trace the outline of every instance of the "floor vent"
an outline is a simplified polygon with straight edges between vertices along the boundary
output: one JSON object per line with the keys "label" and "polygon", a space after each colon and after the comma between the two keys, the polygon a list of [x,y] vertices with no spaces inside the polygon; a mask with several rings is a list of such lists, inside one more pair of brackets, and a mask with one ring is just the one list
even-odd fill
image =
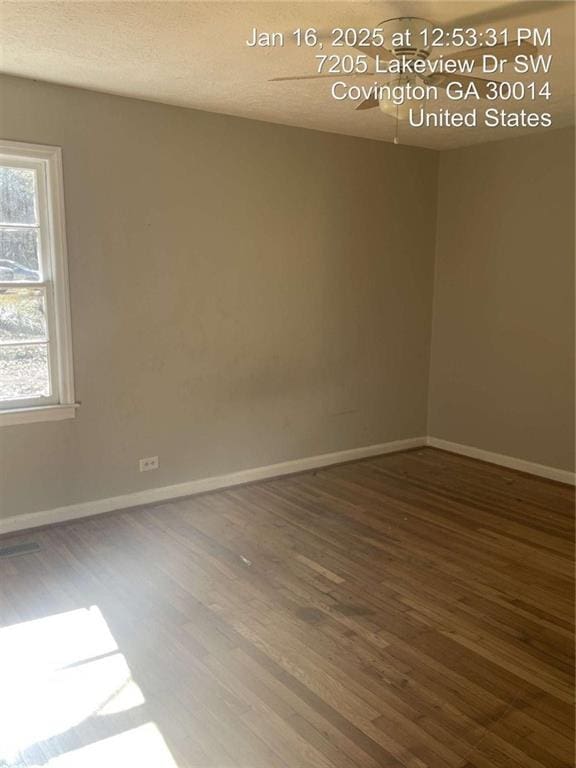
{"label": "floor vent", "polygon": [[32,553],[40,550],[40,545],[34,541],[25,543],[1,547],[0,548],[0,558],[4,558]]}

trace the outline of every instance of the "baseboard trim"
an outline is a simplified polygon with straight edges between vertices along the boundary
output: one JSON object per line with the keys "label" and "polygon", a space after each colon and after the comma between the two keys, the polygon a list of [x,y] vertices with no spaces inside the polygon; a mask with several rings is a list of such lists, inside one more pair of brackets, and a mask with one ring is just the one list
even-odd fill
{"label": "baseboard trim", "polygon": [[0,535],[17,532],[34,528],[73,520],[128,508],[152,504],[245,484],[264,479],[268,479],[398,451],[421,447],[427,444],[427,437],[416,437],[318,455],[191,481],[77,504],[0,519]]}
{"label": "baseboard trim", "polygon": [[433,447],[505,467],[571,485],[576,485],[576,473],[532,462],[466,445],[460,444],[429,436],[426,441],[428,446]]}
{"label": "baseboard trim", "polygon": [[556,481],[571,485],[576,485],[576,473],[536,463],[429,436],[411,438],[366,446],[268,465],[157,488],[46,510],[0,519],[0,535],[15,533],[26,530],[124,509],[152,504],[246,484],[261,480],[274,478],[370,457],[421,447],[426,445]]}

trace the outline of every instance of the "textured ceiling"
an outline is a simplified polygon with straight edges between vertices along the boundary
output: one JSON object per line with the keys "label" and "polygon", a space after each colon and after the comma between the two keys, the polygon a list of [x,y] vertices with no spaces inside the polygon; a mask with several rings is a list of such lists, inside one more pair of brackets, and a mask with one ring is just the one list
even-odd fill
{"label": "textured ceiling", "polygon": [[[546,107],[553,114],[555,128],[573,123],[574,66],[574,2],[476,1],[398,0],[394,2],[138,2],[30,2],[0,2],[1,69],[6,73],[182,106],[315,129],[389,141],[393,138],[394,120],[376,109],[357,113],[351,103],[332,100],[329,81],[271,83],[270,77],[313,73],[315,51],[290,45],[277,49],[250,49],[244,44],[253,26],[263,30],[289,32],[297,27],[315,27],[322,31],[337,26],[374,26],[384,19],[401,15],[421,15],[441,25],[474,24],[479,29],[496,23],[499,27],[535,26],[552,28],[552,99]],[[401,123],[400,139],[405,143],[442,149],[523,134],[523,129],[416,129]],[[452,106],[448,100],[436,106]]]}

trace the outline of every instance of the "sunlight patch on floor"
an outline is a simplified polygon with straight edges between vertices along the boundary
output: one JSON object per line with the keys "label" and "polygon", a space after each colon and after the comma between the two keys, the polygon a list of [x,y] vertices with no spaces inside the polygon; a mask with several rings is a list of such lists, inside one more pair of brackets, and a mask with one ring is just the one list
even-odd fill
{"label": "sunlight patch on floor", "polygon": [[[0,700],[0,762],[15,760],[19,754],[38,743],[61,737],[75,727],[94,718],[103,723],[105,716],[112,716],[145,704],[144,698],[98,607],[76,610],[10,626],[0,629],[0,678],[2,685]],[[104,741],[124,744],[119,735]],[[138,728],[135,732],[149,739],[148,732]]]}
{"label": "sunlight patch on floor", "polygon": [[103,768],[107,765],[111,768],[135,766],[139,768],[178,768],[177,764],[157,727],[154,723],[150,722],[139,727],[125,731],[112,737],[101,740],[51,759],[47,764],[47,768]]}

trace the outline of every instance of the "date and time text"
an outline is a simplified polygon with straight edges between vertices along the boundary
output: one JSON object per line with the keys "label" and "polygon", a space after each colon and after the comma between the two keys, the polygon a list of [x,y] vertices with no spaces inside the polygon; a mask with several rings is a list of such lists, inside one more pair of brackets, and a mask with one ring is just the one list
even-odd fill
{"label": "date and time text", "polygon": [[[407,104],[407,120],[412,126],[457,127],[474,127],[481,124],[488,127],[548,127],[552,125],[552,115],[546,108],[553,96],[549,76],[553,64],[551,28],[521,27],[476,29],[472,27],[447,29],[430,26],[413,33],[408,29],[398,33],[394,40],[380,27],[369,28],[335,27],[326,35],[312,27],[295,29],[289,33],[251,28],[244,44],[254,50],[294,46],[309,49],[313,55],[313,63],[308,74],[312,76],[329,76],[328,96],[338,101],[359,103],[368,98],[387,99],[398,105]],[[429,55],[418,57],[389,55],[388,50],[427,49]],[[434,102],[448,99],[450,107],[438,109]],[[487,83],[480,88],[470,77],[487,79]],[[473,49],[482,49],[469,59],[465,54]],[[372,76],[379,78],[370,84],[365,81]],[[440,88],[433,83],[441,78]],[[503,46],[507,46],[506,55],[502,55]]]}

